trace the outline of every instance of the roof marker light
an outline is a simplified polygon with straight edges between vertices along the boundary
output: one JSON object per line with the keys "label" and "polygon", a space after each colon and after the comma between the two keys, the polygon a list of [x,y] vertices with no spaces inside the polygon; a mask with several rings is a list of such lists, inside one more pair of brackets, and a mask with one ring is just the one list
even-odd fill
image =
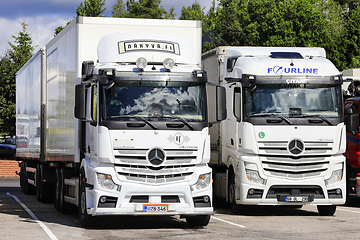
{"label": "roof marker light", "polygon": [[169,70],[173,68],[175,65],[175,64],[174,60],[170,58],[166,58],[165,60],[164,58],[163,65],[165,68],[165,69]]}
{"label": "roof marker light", "polygon": [[136,60],[136,65],[139,69],[143,70],[147,65],[147,60],[145,58],[141,57]]}

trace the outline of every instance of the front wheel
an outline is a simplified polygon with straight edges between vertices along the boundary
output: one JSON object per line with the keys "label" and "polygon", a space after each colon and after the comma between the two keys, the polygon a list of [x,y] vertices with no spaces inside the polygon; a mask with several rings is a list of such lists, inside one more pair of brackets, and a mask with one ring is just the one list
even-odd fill
{"label": "front wheel", "polygon": [[317,209],[320,215],[325,216],[330,216],[334,215],[334,214],[336,210],[336,206],[332,205],[317,205]]}
{"label": "front wheel", "polygon": [[203,215],[199,216],[196,216],[186,217],[187,224],[192,227],[196,227],[207,226],[210,220],[211,216],[209,215]]}
{"label": "front wheel", "polygon": [[86,183],[85,172],[83,171],[81,171],[80,178],[80,186],[78,210],[79,210],[79,218],[80,222],[84,227],[88,227],[92,226],[93,222],[93,217],[87,213],[86,196]]}

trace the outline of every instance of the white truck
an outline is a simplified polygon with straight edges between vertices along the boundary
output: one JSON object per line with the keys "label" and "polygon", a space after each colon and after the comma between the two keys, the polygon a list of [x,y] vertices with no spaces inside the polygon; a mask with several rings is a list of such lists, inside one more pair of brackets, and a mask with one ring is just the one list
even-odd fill
{"label": "white truck", "polygon": [[207,79],[206,74],[201,68],[201,21],[101,18],[77,17],[30,60],[23,67],[17,74],[17,110],[17,134],[22,140],[17,149],[17,160],[21,161],[21,187],[26,194],[35,193],[40,201],[53,201],[56,208],[62,212],[69,211],[69,204],[78,206],[80,222],[85,225],[92,225],[95,216],[112,215],[179,215],[186,218],[188,224],[194,226],[206,226],[213,212],[212,199],[211,169],[208,165],[210,158],[210,139],[208,127],[206,88]]}
{"label": "white truck", "polygon": [[[342,92],[341,88],[342,76],[333,64],[326,58],[325,50],[321,48],[243,47],[232,47],[222,46],[202,54],[203,69],[207,71],[208,81],[226,88],[227,119],[210,128],[211,142],[211,159],[209,165],[213,168],[214,190],[214,198],[230,202],[233,212],[240,213],[247,210],[249,205],[285,205],[297,207],[308,204],[317,205],[318,212],[323,215],[334,215],[337,205],[344,204],[346,193],[346,177],[344,153],[346,149],[346,132],[344,124]],[[209,106],[210,111],[216,108]]]}

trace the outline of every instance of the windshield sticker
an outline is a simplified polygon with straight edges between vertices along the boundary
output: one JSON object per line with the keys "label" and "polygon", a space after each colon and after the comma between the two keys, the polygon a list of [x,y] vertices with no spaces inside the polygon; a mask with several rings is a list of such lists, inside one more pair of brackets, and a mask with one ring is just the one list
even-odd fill
{"label": "windshield sticker", "polygon": [[258,138],[262,138],[261,139],[265,137],[265,133],[263,132],[259,132],[258,136],[260,137]]}
{"label": "windshield sticker", "polygon": [[172,141],[173,142],[177,144],[178,145],[180,145],[184,143],[184,142],[186,143],[190,141],[190,138],[187,136],[183,136],[182,133],[178,133],[173,136],[171,135],[167,138],[171,144]]}

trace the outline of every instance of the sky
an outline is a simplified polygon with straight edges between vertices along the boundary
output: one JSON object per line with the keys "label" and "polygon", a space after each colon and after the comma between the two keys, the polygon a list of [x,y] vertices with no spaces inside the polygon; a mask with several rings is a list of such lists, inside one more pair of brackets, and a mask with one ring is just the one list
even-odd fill
{"label": "sky", "polygon": [[[43,47],[53,38],[55,29],[59,26],[65,26],[65,24],[76,16],[76,8],[85,0],[1,0],[0,7],[0,58],[4,56],[7,49],[10,49],[9,42],[14,44],[14,40],[12,36],[18,36],[18,34],[22,29],[21,22],[24,22],[29,25],[26,28],[32,39],[35,49],[34,53],[38,50]],[[173,5],[175,8],[176,18],[180,17],[182,7],[189,7],[196,1],[194,0],[162,0],[160,6],[163,6],[166,11],[169,11]],[[106,0],[106,10],[104,15],[111,17],[111,8],[116,2],[116,0]],[[202,8],[205,8],[205,14],[211,5],[213,0],[196,0]]]}

